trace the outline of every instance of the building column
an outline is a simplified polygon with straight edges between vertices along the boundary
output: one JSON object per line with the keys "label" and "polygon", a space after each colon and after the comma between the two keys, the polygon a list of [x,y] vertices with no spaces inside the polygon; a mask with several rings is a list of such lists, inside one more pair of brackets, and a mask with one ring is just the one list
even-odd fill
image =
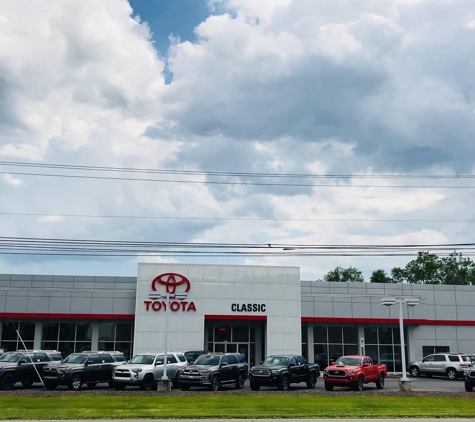
{"label": "building column", "polygon": [[33,347],[34,350],[41,350],[42,348],[42,344],[41,346],[42,340],[43,322],[41,321],[36,321],[35,324],[34,344]]}
{"label": "building column", "polygon": [[99,347],[99,322],[92,322],[92,337],[91,350],[93,351],[97,351]]}
{"label": "building column", "polygon": [[358,331],[358,354],[362,355],[366,355],[365,350],[364,330],[364,326],[359,324],[358,325],[357,327]]}
{"label": "building column", "polygon": [[314,362],[314,336],[313,323],[307,323],[307,350],[308,362]]}
{"label": "building column", "polygon": [[259,365],[262,359],[262,352],[263,354],[262,347],[262,324],[258,323],[256,323],[254,328],[255,338],[254,337],[255,351],[255,360],[254,365]]}

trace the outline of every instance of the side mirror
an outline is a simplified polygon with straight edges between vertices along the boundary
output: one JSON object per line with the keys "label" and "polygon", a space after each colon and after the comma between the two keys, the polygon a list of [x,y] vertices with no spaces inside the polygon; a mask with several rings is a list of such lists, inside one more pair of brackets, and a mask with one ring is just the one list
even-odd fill
{"label": "side mirror", "polygon": [[227,362],[223,362],[221,365],[221,367],[229,366],[228,365],[228,363]]}
{"label": "side mirror", "polygon": [[22,358],[19,363],[22,364],[28,363],[28,360],[26,358]]}
{"label": "side mirror", "polygon": [[371,365],[369,363],[365,362],[364,364],[363,362],[363,367],[368,367]]}
{"label": "side mirror", "polygon": [[190,360],[189,363],[190,365],[194,364],[194,360]]}
{"label": "side mirror", "polygon": [[94,361],[92,360],[88,360],[86,363],[86,365],[90,365],[94,363]]}
{"label": "side mirror", "polygon": [[163,365],[163,362],[159,361],[156,361],[155,364],[155,366]]}

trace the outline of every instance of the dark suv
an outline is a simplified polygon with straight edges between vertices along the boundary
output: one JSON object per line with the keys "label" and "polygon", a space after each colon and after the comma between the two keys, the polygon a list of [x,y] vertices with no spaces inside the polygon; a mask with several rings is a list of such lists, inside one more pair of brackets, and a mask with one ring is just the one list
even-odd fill
{"label": "dark suv", "polygon": [[244,356],[238,353],[229,353],[225,354],[215,353],[210,353],[205,355],[201,355],[195,360],[194,364],[184,368],[180,376],[180,385],[183,391],[188,391],[192,386],[201,387],[207,387],[213,391],[217,391],[224,385],[235,385],[236,388],[242,389],[245,381],[248,375],[248,366],[245,361]]}
{"label": "dark suv", "polygon": [[29,387],[35,382],[40,382],[40,376],[43,376],[43,370],[45,366],[54,362],[57,364],[61,362],[62,358],[60,353],[56,351],[36,350],[26,351],[28,350],[19,350],[19,351],[3,353],[0,357],[0,389],[5,390],[11,390],[16,382],[21,382],[24,387]]}
{"label": "dark suv", "polygon": [[113,386],[112,376],[113,368],[125,362],[125,358],[123,354],[119,352],[104,352],[106,351],[94,352],[89,351],[80,353],[72,353],[59,365],[47,365],[44,369],[44,384],[47,389],[54,389],[59,385],[67,385],[70,390],[79,390],[84,383],[90,388],[94,388],[99,383],[104,382],[108,382],[111,387]]}
{"label": "dark suv", "polygon": [[200,355],[211,353],[208,351],[202,351],[204,350],[199,351],[193,350],[195,351],[188,351],[184,353],[185,356],[187,360],[190,365],[193,364],[197,357],[202,356]]}

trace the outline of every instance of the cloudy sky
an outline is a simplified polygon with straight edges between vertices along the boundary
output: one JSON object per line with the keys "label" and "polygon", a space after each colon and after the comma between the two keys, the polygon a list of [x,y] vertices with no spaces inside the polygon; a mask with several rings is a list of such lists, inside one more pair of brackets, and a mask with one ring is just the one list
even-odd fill
{"label": "cloudy sky", "polygon": [[[105,0],[1,1],[0,7],[0,232],[2,237],[123,241],[201,242],[324,245],[472,243],[474,239],[475,185],[469,177],[448,177],[474,174],[475,141],[475,1],[468,0]],[[412,257],[218,257],[93,258],[10,254],[0,254],[0,273],[99,275],[135,275],[138,261],[281,265],[300,266],[303,279],[318,279],[337,265],[358,267],[368,280],[373,270],[405,265]],[[38,173],[102,177],[105,173],[22,167],[11,163],[45,164],[206,172],[198,175],[127,174],[108,171],[109,179],[42,176]],[[283,174],[354,176],[334,179],[271,178]],[[119,180],[121,178],[168,179],[172,182]],[[226,177],[212,176],[208,172],[224,172]],[[267,175],[257,179],[248,173]]]}

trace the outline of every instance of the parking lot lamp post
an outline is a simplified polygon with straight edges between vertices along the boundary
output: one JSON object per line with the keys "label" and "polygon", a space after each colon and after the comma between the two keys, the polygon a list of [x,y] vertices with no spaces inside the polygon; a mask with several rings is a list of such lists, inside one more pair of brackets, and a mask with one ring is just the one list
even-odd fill
{"label": "parking lot lamp post", "polygon": [[157,390],[160,391],[171,391],[171,380],[167,376],[168,347],[169,327],[169,316],[170,296],[168,292],[165,296],[165,304],[166,302],[165,311],[165,319],[164,336],[165,334],[164,343],[164,350],[163,373],[162,378],[158,381]]}
{"label": "parking lot lamp post", "polygon": [[380,303],[386,306],[391,306],[397,304],[399,305],[399,321],[401,348],[402,374],[400,381],[400,389],[403,391],[412,391],[412,381],[407,378],[406,364],[405,347],[404,333],[403,318],[403,309],[402,305],[405,304],[412,307],[419,304],[419,298],[383,298]]}

